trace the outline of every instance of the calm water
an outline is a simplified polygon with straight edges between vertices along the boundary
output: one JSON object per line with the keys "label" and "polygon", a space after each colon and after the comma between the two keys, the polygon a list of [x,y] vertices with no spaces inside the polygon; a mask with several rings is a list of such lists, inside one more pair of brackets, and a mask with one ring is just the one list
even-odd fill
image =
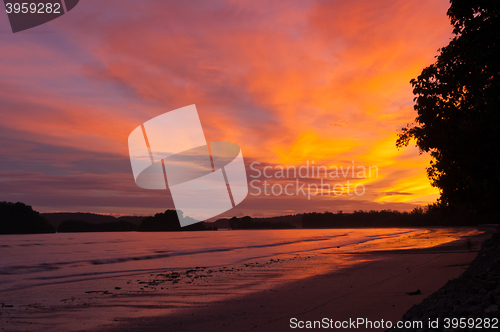
{"label": "calm water", "polygon": [[424,230],[405,229],[309,230],[247,230],[192,232],[160,232],[156,233],[136,232],[90,233],[65,233],[34,235],[0,235],[0,291],[29,288],[37,285],[57,283],[160,271],[171,269],[228,265],[252,259],[287,254],[324,250],[350,244],[354,245],[384,238],[393,239],[413,233],[420,233]]}

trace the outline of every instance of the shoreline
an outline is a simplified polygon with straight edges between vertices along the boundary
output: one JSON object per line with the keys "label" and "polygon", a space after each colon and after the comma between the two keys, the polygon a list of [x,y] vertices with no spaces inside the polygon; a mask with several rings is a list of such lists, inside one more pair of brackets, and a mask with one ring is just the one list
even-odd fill
{"label": "shoreline", "polygon": [[[54,331],[78,330],[93,331],[148,331],[165,330],[165,325],[174,330],[238,331],[251,329],[258,331],[281,330],[289,326],[283,322],[287,315],[295,314],[313,319],[323,319],[329,311],[331,317],[347,317],[364,311],[368,317],[375,319],[398,319],[414,304],[420,303],[422,299],[438,289],[448,280],[459,275],[475,257],[477,251],[468,252],[465,248],[465,237],[437,246],[430,246],[433,241],[450,241],[445,238],[464,230],[455,227],[449,234],[430,231],[414,238],[410,235],[391,244],[394,250],[384,251],[387,241],[377,240],[364,244],[338,249],[344,252],[328,251],[281,255],[225,266],[206,268],[200,267],[182,271],[115,277],[94,281],[82,281],[75,285],[74,294],[59,294],[56,285],[42,286],[19,298],[14,308],[3,308],[0,319],[7,330]],[[52,303],[31,304],[34,294],[52,294]],[[414,241],[421,242],[427,234],[429,239],[428,248],[420,249],[403,249]],[[493,232],[486,229],[486,233],[473,235],[474,248]],[[386,301],[394,300],[389,306],[382,306],[374,300],[382,298]],[[420,288],[423,294],[416,296],[405,295]],[[432,267],[434,272],[421,273],[424,267]],[[397,287],[386,284],[389,280]],[[412,280],[421,280],[420,285]]]}
{"label": "shoreline", "polygon": [[[183,331],[280,331],[290,329],[290,318],[296,318],[302,322],[322,320],[324,317],[342,321],[361,317],[372,320],[398,321],[408,309],[436,291],[449,280],[459,276],[476,256],[481,243],[490,236],[492,232],[487,232],[475,237],[475,244],[472,252],[466,249],[462,239],[431,248],[402,251],[391,253],[387,251],[359,253],[353,254],[366,256],[365,262],[331,272],[293,281],[269,290],[248,294],[242,297],[219,302],[202,308],[190,308],[177,314],[157,317],[126,319],[116,326],[109,325],[94,331],[153,331],[164,330],[168,325],[168,330]],[[421,290],[419,295],[411,296],[406,293]]]}
{"label": "shoreline", "polygon": [[[500,298],[500,285],[499,281],[500,273],[500,232],[496,232],[491,238],[483,242],[476,258],[458,278],[450,280],[442,287],[419,304],[414,306],[403,315],[402,320],[412,322],[417,321],[424,322],[423,326],[416,328],[407,328],[403,331],[423,332],[428,331],[448,331],[452,329],[458,329],[466,331],[487,330],[498,330]],[[391,329],[388,331],[402,331],[402,329]],[[463,321],[467,321],[464,327]]]}

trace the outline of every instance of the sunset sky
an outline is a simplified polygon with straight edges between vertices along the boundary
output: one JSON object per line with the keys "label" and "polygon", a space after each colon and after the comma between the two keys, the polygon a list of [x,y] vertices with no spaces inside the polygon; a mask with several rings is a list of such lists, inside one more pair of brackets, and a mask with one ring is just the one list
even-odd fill
{"label": "sunset sky", "polygon": [[[68,14],[36,28],[13,34],[5,12],[0,14],[0,201],[21,201],[41,212],[74,211],[120,214],[151,214],[175,207],[167,191],[142,189],[136,186],[129,161],[127,139],[133,129],[155,116],[187,105],[196,104],[207,142],[225,141],[239,144],[250,176],[255,174],[248,165],[259,162],[259,168],[311,164],[328,166],[377,166],[378,177],[348,180],[365,186],[365,194],[360,196],[281,196],[249,195],[245,201],[223,216],[268,216],[313,211],[345,211],[379,209],[409,210],[436,201],[439,190],[430,186],[425,172],[431,158],[412,146],[398,151],[395,145],[398,131],[415,118],[411,80],[433,61],[439,48],[448,44],[452,30],[446,15],[449,3],[443,0],[257,1],[111,1],[83,0]],[[272,183],[288,183],[294,179],[270,179]],[[346,183],[346,178],[327,180],[333,183]],[[319,179],[300,179],[306,183],[319,183]]]}

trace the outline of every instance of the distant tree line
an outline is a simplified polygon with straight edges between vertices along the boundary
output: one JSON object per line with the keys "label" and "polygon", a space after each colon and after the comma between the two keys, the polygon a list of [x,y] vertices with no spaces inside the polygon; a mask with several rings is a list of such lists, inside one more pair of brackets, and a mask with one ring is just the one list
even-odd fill
{"label": "distant tree line", "polygon": [[352,213],[344,213],[340,211],[336,213],[329,212],[319,213],[305,213],[302,217],[302,224],[303,228],[348,228],[371,227],[417,227],[440,226],[464,226],[472,224],[467,217],[455,217],[451,218],[443,214],[441,209],[433,204],[424,208],[418,207],[409,212],[401,212],[392,210],[370,211],[365,211],[359,210]]}
{"label": "distant tree line", "polygon": [[[438,205],[430,205],[425,208],[416,208],[410,212],[401,212],[392,210],[370,211],[356,211],[349,213],[338,212],[308,213],[283,216],[254,218],[247,216],[240,218],[220,219],[213,223],[203,222],[197,222],[185,227],[180,226],[179,217],[176,210],[170,210],[147,217],[126,217],[116,218],[102,215],[86,213],[66,213],[61,215],[77,216],[83,215],[86,220],[70,219],[60,222],[57,228],[57,232],[106,232],[139,231],[191,231],[216,230],[220,227],[238,230],[257,229],[329,228],[387,227],[461,226],[477,224],[466,215],[447,215]],[[54,233],[56,229],[43,216],[24,203],[0,202],[0,234]],[[179,212],[183,222],[195,221]],[[128,218],[133,221],[124,220]],[[138,220],[142,220],[139,225]]]}

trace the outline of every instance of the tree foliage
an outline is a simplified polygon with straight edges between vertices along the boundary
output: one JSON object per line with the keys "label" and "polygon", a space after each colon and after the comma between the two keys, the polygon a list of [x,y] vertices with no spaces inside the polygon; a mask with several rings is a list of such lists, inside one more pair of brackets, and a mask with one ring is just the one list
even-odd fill
{"label": "tree foliage", "polygon": [[499,196],[500,182],[500,42],[500,0],[452,0],[447,14],[451,20],[454,36],[447,47],[440,49],[436,62],[423,70],[418,78],[411,80],[415,97],[414,109],[418,112],[415,123],[403,128],[396,143],[398,147],[407,146],[413,138],[421,152],[429,152],[433,158],[427,172],[432,184],[440,189],[441,195],[438,204],[445,209],[463,212],[475,217],[494,214]]}

